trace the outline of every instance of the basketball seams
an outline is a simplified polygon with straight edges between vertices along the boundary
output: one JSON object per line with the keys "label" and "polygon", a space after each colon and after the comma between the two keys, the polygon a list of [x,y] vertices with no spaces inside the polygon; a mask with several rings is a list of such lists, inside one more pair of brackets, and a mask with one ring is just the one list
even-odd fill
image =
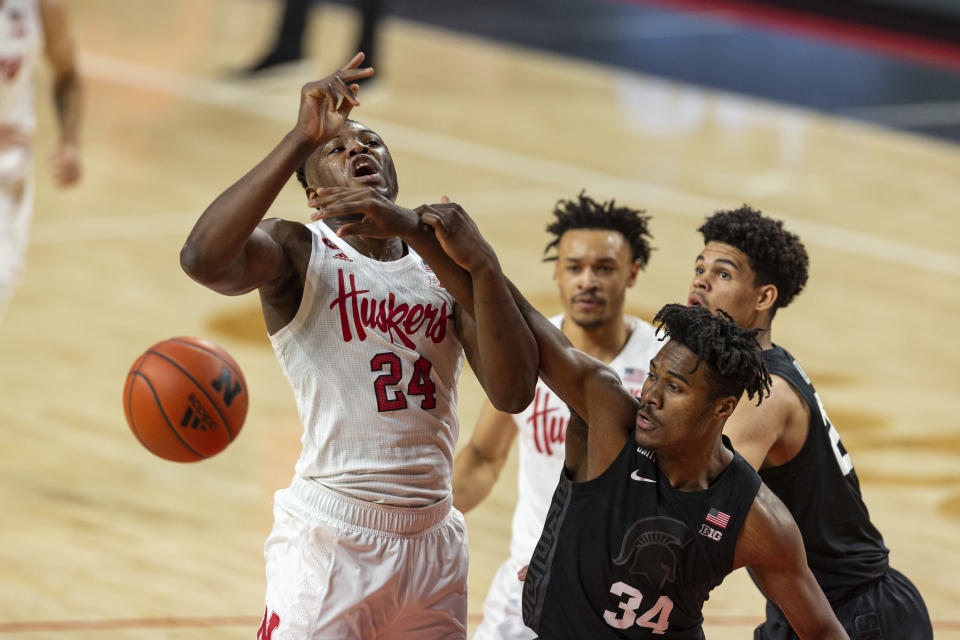
{"label": "basketball seams", "polygon": [[204,387],[182,366],[172,358],[151,348],[146,355],[153,355],[162,358],[179,370],[183,375],[187,377],[206,398],[219,415],[229,436],[229,442],[233,441],[234,435],[229,422],[216,401],[210,395]]}
{"label": "basketball seams", "polygon": [[[172,342],[194,348],[215,357],[231,369],[238,379],[242,381],[246,389],[246,382],[236,363],[232,362],[216,351],[195,343],[189,342],[181,338],[171,338],[165,342]],[[152,349],[148,353],[152,352]]]}
{"label": "basketball seams", "polygon": [[[141,377],[146,383],[148,388],[153,396],[162,416],[170,430],[179,441],[192,453],[198,456],[199,459],[205,459],[207,457],[197,451],[181,437],[169,419],[161,401],[152,383],[149,378],[138,370],[129,374],[135,377]],[[145,443],[145,447],[149,448]]]}
{"label": "basketball seams", "polygon": [[[145,448],[150,449],[140,434],[138,427],[137,429],[133,409],[133,401],[134,389],[137,375],[144,376],[139,372],[139,368],[135,366],[135,370],[131,370],[128,374],[127,381],[127,396],[125,404],[125,409],[127,416],[128,422],[136,438]],[[141,362],[145,358],[141,358]]]}

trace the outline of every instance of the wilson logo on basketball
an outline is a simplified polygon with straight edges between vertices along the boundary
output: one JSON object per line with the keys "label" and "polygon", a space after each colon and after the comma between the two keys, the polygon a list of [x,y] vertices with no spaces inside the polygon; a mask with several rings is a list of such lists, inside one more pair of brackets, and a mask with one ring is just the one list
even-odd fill
{"label": "wilson logo on basketball", "polygon": [[198,397],[192,393],[187,397],[188,405],[183,417],[180,422],[181,427],[204,431],[213,431],[218,427],[217,422],[206,410]]}
{"label": "wilson logo on basketball", "polygon": [[438,309],[430,304],[419,304],[411,305],[398,301],[392,292],[385,301],[364,296],[369,290],[357,289],[354,274],[349,274],[349,290],[346,285],[343,271],[338,269],[338,295],[330,304],[330,309],[336,309],[339,314],[343,340],[350,343],[355,335],[361,342],[366,340],[366,329],[375,329],[390,338],[393,344],[399,343],[408,348],[415,349],[415,344],[410,337],[424,327],[424,335],[435,343],[440,343],[444,339],[448,314],[446,302]]}

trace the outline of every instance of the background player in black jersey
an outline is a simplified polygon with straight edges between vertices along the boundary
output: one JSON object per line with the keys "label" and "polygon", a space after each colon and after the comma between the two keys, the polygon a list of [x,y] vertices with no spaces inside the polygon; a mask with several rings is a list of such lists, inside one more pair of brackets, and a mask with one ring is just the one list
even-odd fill
{"label": "background player in black jersey", "polygon": [[[745,206],[738,209],[714,213],[700,228],[705,246],[697,257],[687,304],[729,313],[741,327],[759,329],[758,339],[772,380],[770,397],[760,405],[741,401],[723,429],[736,448],[791,511],[802,533],[809,565],[851,639],[927,640],[933,637],[930,620],[922,598],[912,583],[888,564],[888,551],[879,532],[870,520],[850,458],[809,379],[791,354],[772,342],[771,325],[777,310],[788,305],[807,283],[808,255],[798,237],[784,229],[781,223]],[[766,622],[755,631],[756,640],[797,638],[780,610],[768,600]]]}

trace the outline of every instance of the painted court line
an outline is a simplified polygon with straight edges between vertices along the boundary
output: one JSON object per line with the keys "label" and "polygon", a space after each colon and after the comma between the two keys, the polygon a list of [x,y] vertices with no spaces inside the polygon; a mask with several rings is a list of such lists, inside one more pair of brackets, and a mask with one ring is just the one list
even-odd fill
{"label": "painted court line", "polygon": [[[522,175],[533,181],[562,188],[565,194],[572,185],[585,185],[615,193],[621,198],[626,191],[637,195],[652,209],[662,205],[698,220],[720,207],[738,204],[658,185],[635,178],[617,175],[511,151],[442,134],[397,124],[381,119],[368,118],[365,122],[375,128],[389,132],[390,147],[449,163],[453,157],[460,164],[513,177]],[[265,118],[292,123],[295,116],[290,95],[265,96],[256,89],[240,83],[200,78],[84,51],[82,61],[85,74],[102,81],[178,97],[185,100],[233,110]],[[954,255],[827,224],[793,219],[768,209],[769,216],[782,219],[803,237],[804,242],[867,258],[960,278],[960,255]]]}

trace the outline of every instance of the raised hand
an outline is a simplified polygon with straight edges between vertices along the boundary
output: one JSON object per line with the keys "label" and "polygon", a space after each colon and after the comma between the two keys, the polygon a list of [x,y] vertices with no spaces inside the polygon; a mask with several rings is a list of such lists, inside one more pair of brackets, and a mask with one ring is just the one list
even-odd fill
{"label": "raised hand", "polygon": [[361,235],[373,238],[382,238],[403,237],[416,229],[418,225],[417,215],[414,211],[401,207],[370,187],[334,187],[308,190],[308,206],[319,209],[310,216],[314,220],[325,219],[351,215],[363,215],[360,221],[348,221],[338,226],[337,235],[341,237],[349,235]]}
{"label": "raised hand", "polygon": [[452,202],[444,195],[440,204],[423,205],[415,210],[419,217],[421,223],[433,229],[435,236],[446,254],[463,269],[471,272],[478,268],[498,263],[493,250],[480,233],[475,223],[460,205]]}
{"label": "raised hand", "polygon": [[75,183],[80,179],[81,173],[81,166],[79,158],[79,152],[75,144],[60,144],[51,155],[49,159],[49,163],[55,180],[60,187],[69,186]]}
{"label": "raised hand", "polygon": [[307,138],[319,146],[334,136],[345,123],[352,108],[359,105],[358,94],[360,85],[350,84],[356,80],[371,77],[375,71],[371,67],[359,68],[365,55],[359,51],[352,59],[330,76],[318,81],[309,83],[302,88],[300,108],[296,127]]}

